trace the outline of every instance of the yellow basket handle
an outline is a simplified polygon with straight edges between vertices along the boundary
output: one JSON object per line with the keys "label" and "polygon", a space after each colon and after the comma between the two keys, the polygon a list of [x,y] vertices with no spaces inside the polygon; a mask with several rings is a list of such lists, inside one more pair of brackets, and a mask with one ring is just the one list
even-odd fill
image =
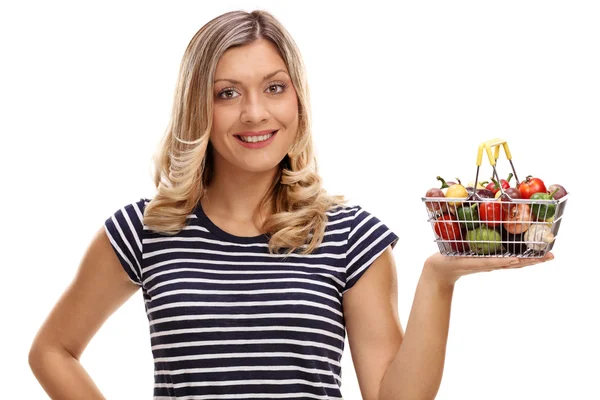
{"label": "yellow basket handle", "polygon": [[[483,149],[485,148],[491,166],[496,166],[496,160],[498,159],[501,145],[504,149],[504,151],[508,160],[512,160],[512,157],[506,140],[496,138],[482,143],[479,145],[477,159],[477,167],[481,166],[483,153]],[[492,154],[492,147],[494,147],[494,154]]]}

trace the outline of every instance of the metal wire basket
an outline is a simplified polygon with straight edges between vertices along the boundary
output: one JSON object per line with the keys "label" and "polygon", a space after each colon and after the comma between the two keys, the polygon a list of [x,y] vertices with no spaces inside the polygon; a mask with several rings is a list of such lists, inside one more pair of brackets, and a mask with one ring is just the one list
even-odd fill
{"label": "metal wire basket", "polygon": [[528,199],[511,198],[500,184],[500,195],[496,198],[484,198],[478,194],[477,187],[483,152],[485,150],[493,170],[493,177],[500,182],[496,168],[500,147],[503,147],[507,158],[510,163],[518,188],[519,182],[506,140],[494,139],[481,144],[478,151],[476,176],[472,190],[468,190],[467,198],[449,197],[421,197],[426,207],[428,219],[434,233],[435,239],[441,254],[451,256],[486,257],[518,257],[535,258],[542,257],[554,247],[568,197],[568,194],[556,200]]}

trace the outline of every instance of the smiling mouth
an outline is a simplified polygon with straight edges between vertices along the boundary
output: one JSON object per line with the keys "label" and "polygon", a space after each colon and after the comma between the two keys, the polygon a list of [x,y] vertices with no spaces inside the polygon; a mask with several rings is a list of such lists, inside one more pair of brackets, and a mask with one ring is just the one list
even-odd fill
{"label": "smiling mouth", "polygon": [[268,134],[259,136],[246,136],[234,135],[237,139],[243,142],[248,143],[259,143],[265,141],[269,139],[279,131],[277,130],[274,131]]}

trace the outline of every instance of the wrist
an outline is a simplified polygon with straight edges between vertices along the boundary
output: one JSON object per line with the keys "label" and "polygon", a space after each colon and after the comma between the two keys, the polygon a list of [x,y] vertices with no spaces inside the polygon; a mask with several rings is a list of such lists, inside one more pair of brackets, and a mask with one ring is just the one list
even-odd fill
{"label": "wrist", "polygon": [[440,268],[435,266],[430,261],[426,261],[423,268],[422,274],[420,279],[425,282],[433,285],[437,287],[438,289],[446,291],[453,291],[455,284],[459,277],[445,273],[440,272]]}

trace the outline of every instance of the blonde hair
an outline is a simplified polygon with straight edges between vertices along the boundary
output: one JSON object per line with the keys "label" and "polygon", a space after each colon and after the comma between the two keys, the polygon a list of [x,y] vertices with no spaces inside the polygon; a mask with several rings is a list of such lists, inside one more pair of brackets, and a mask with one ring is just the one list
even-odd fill
{"label": "blonde hair", "polygon": [[187,217],[205,194],[212,176],[212,160],[209,139],[212,125],[213,89],[214,75],[218,61],[225,51],[231,47],[245,45],[259,39],[269,40],[276,45],[287,67],[298,98],[299,118],[296,142],[282,161],[276,178],[260,204],[259,210],[270,210],[272,214],[268,215],[262,227],[263,231],[269,234],[269,251],[273,253],[285,248],[289,254],[302,247],[304,254],[312,252],[322,241],[327,221],[326,211],[332,207],[346,202],[343,196],[329,196],[322,187],[322,180],[318,173],[312,138],[309,93],[305,69],[301,55],[293,39],[283,26],[269,12],[258,10],[250,13],[243,11],[231,11],[211,20],[194,35],[186,49],[180,65],[171,117],[164,137],[154,158],[154,182],[158,192],[145,208],[144,223],[152,230],[170,235],[178,233],[186,225]]}

